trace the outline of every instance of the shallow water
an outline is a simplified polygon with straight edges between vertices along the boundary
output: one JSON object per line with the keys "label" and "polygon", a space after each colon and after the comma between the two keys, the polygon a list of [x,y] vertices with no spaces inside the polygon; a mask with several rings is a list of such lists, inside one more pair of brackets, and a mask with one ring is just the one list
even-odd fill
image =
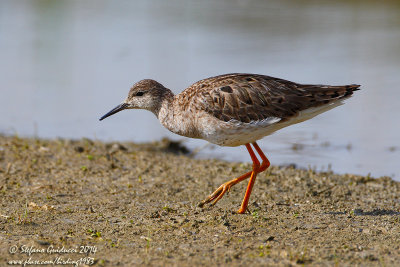
{"label": "shallow water", "polygon": [[[2,94],[0,101],[0,132],[28,136],[50,137],[95,138],[108,141],[113,140],[150,141],[167,136],[174,139],[184,139],[163,129],[154,116],[146,111],[125,111],[99,123],[98,118],[123,100],[132,84],[143,78],[156,79],[177,93],[196,81],[206,77],[232,72],[261,73],[303,83],[347,84],[357,83],[362,85],[362,89],[344,105],[303,123],[283,129],[259,142],[273,164],[296,164],[303,167],[330,168],[339,173],[370,174],[374,176],[388,175],[400,180],[400,126],[399,122],[400,74],[400,6],[394,1],[383,4],[347,2],[321,3],[316,1],[182,1],[21,1],[6,0],[0,2],[0,83]],[[215,157],[240,161],[250,161],[245,148],[221,148],[209,145],[205,141],[185,139],[186,145],[192,148],[201,148],[199,157]]]}

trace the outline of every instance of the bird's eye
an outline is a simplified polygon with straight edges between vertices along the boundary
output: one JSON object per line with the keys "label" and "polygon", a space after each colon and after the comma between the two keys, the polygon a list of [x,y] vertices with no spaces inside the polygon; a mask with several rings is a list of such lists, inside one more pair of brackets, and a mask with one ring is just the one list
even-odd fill
{"label": "bird's eye", "polygon": [[143,96],[144,92],[140,91],[136,93],[136,96]]}

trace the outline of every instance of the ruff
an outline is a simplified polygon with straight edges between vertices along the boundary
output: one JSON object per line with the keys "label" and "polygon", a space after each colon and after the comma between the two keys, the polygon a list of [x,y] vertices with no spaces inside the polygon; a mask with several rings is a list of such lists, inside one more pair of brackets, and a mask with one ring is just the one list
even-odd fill
{"label": "ruff", "polygon": [[[234,73],[208,78],[195,83],[177,95],[156,81],[148,79],[142,80],[132,86],[125,101],[100,118],[101,120],[118,112],[125,109],[145,109],[154,113],[162,125],[172,132],[186,137],[203,139],[221,146],[234,146],[245,145],[253,162],[252,170],[237,178],[223,184],[199,204],[202,206],[211,202],[214,206],[232,186],[245,179],[250,178],[243,201],[238,212],[242,214],[246,212],[249,199],[257,174],[267,169],[270,164],[267,158],[257,144],[256,141],[284,127],[307,120],[315,116],[342,104],[344,100],[352,95],[360,86],[355,84],[342,86],[300,84],[268,76],[253,74],[240,74]],[[262,160],[261,165],[251,146],[252,145]]]}

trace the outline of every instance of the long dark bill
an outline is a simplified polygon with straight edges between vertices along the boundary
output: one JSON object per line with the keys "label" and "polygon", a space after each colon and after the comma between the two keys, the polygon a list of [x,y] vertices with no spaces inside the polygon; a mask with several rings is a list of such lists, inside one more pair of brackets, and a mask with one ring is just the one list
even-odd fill
{"label": "long dark bill", "polygon": [[114,114],[127,108],[128,105],[125,103],[123,103],[119,105],[114,108],[99,119],[100,121]]}

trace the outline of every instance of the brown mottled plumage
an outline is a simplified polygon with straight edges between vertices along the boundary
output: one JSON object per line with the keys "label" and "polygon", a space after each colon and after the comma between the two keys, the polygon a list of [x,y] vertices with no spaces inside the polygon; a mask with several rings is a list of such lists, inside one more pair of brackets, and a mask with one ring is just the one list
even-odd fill
{"label": "brown mottled plumage", "polygon": [[[239,213],[245,213],[249,198],[257,174],[269,167],[269,162],[255,141],[282,128],[311,118],[343,103],[342,101],[352,95],[354,91],[359,90],[359,85],[332,86],[322,85],[300,84],[281,79],[263,75],[234,73],[208,78],[195,83],[177,95],[156,81],[147,79],[138,82],[132,87],[126,100],[101,118],[101,120],[124,109],[146,109],[154,113],[163,125],[172,132],[189,137],[203,139],[222,146],[231,146],[246,145],[254,164],[252,171],[222,185],[216,191],[203,201],[201,206],[214,200],[213,205],[217,202],[231,186],[249,177],[250,181]],[[262,160],[260,164],[249,143],[255,148]]]}
{"label": "brown mottled plumage", "polygon": [[285,80],[262,75],[246,74],[228,74],[210,78],[197,82],[181,93],[190,95],[197,100],[189,103],[196,106],[198,110],[203,110],[211,114],[217,118],[226,122],[233,119],[245,123],[265,119],[269,117],[280,117],[282,122],[294,116],[299,112],[308,108],[321,106],[331,102],[351,95],[353,91],[358,89],[359,85],[336,86],[316,85],[305,85],[299,84]]}

